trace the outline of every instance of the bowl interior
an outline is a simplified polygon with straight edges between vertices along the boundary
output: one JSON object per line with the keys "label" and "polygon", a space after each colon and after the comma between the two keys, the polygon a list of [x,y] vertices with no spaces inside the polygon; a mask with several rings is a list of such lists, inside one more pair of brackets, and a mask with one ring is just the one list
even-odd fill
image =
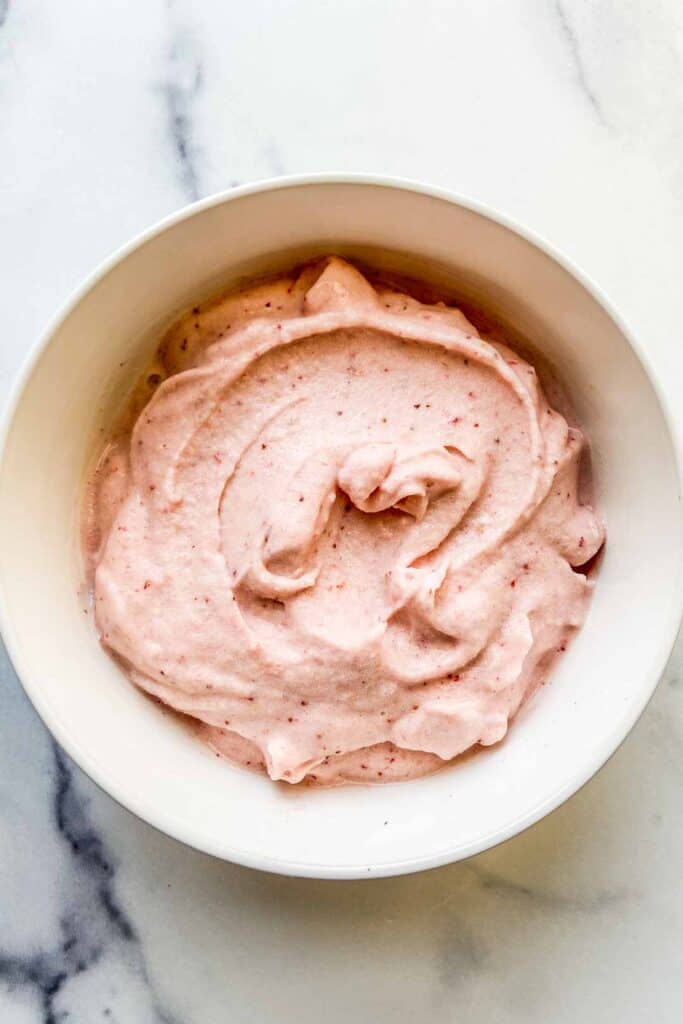
{"label": "bowl interior", "polygon": [[[653,385],[620,329],[588,289],[543,250],[500,223],[440,196],[368,182],[318,181],[249,191],[212,202],[152,234],[107,266],[52,331],[18,398],[0,467],[0,581],[5,639],[31,699],[60,742],[90,775],[124,805],[177,838],[229,859],[291,873],[345,876],[406,871],[471,854],[523,828],[576,789],[610,755],[631,726],[654,688],[673,641],[680,605],[681,516],[678,475],[671,436]],[[218,761],[173,720],[136,691],[101,650],[79,594],[81,575],[77,530],[81,486],[99,436],[149,357],[163,328],[179,310],[243,276],[271,271],[318,252],[344,252],[443,285],[512,327],[554,365],[590,438],[600,505],[608,523],[608,542],[588,620],[548,685],[523,711],[505,741],[427,779],[396,785],[318,791],[277,785]]]}

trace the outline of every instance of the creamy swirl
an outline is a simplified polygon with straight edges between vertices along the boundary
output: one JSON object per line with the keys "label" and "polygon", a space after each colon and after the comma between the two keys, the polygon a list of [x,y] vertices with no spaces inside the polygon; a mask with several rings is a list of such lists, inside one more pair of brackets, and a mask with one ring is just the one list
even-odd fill
{"label": "creamy swirl", "polygon": [[585,617],[592,583],[573,567],[584,565],[604,542],[601,521],[577,494],[582,435],[548,406],[533,368],[506,346],[482,338],[460,311],[441,304],[426,305],[402,293],[375,287],[352,265],[333,257],[296,275],[253,287],[189,315],[173,328],[162,346],[154,393],[129,431],[107,446],[88,494],[88,540],[96,617],[103,643],[118,657],[137,686],[199,722],[201,735],[226,756],[288,782],[403,779],[430,771],[474,745],[500,741],[519,706],[546,678],[550,663]]}

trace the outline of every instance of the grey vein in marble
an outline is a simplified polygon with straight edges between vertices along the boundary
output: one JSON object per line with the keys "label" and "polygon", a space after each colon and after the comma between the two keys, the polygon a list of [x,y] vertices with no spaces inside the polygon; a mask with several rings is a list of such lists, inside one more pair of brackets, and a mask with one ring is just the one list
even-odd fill
{"label": "grey vein in marble", "polygon": [[279,147],[275,139],[271,137],[264,148],[264,156],[268,169],[273,175],[278,176],[282,175],[286,173],[285,164]]}
{"label": "grey vein in marble", "polygon": [[9,0],[0,0],[0,28],[2,28],[6,21],[8,15],[9,9]]}
{"label": "grey vein in marble", "polygon": [[[193,136],[193,105],[202,86],[202,65],[196,41],[188,30],[172,24],[167,77],[163,89],[167,113],[168,127],[176,158],[180,180],[186,198],[193,203],[202,196],[197,167],[197,150]],[[169,17],[173,15],[174,5],[172,1],[168,5]]]}
{"label": "grey vein in marble", "polygon": [[588,79],[579,39],[569,20],[561,0],[556,0],[554,5],[563,36],[569,49],[573,62],[578,83],[583,93],[600,123],[605,127],[609,128],[610,126],[600,102]]}
{"label": "grey vein in marble", "polygon": [[10,991],[28,987],[37,994],[42,1014],[42,1024],[57,1024],[68,1017],[68,1010],[57,1004],[68,983],[97,965],[107,955],[114,951],[122,956],[142,981],[150,1003],[150,1024],[178,1024],[177,1019],[161,1005],[150,985],[140,941],[133,923],[117,899],[113,888],[114,866],[104,843],[89,819],[86,805],[75,788],[72,770],[64,754],[53,742],[54,762],[53,814],[57,831],[68,846],[77,883],[60,916],[60,940],[56,947],[23,955],[7,953],[0,948],[0,980]]}
{"label": "grey vein in marble", "polygon": [[527,900],[547,909],[589,913],[595,913],[626,900],[633,894],[623,888],[605,889],[585,898],[577,898],[524,885],[484,869],[475,861],[468,861],[467,866],[483,889],[489,889],[500,895]]}
{"label": "grey vein in marble", "polygon": [[457,988],[469,972],[480,970],[486,965],[487,959],[486,954],[479,942],[471,933],[463,920],[457,919],[454,926],[452,922],[442,930],[439,940],[436,945],[436,969],[442,985],[449,989]]}

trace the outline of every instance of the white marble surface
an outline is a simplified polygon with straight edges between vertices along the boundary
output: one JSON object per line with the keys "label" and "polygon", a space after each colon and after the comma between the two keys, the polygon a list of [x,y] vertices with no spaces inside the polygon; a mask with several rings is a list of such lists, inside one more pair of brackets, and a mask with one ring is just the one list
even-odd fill
{"label": "white marble surface", "polygon": [[[680,417],[683,232],[683,9],[678,0],[163,0],[31,0],[0,0],[0,296],[0,385],[5,395],[27,350],[54,308],[97,261],[139,229],[190,200],[233,184],[286,172],[327,169],[371,170],[425,179],[489,202],[555,241],[606,289],[648,347]],[[681,646],[641,723],[606,768],[567,805],[525,834],[474,860],[419,876],[359,883],[320,883],[267,876],[192,853],[141,824],[101,793],[54,748],[3,657],[0,723],[0,1020],[5,1024],[183,1024],[378,1021],[535,1023],[678,1021],[683,1017],[683,720],[683,650]]]}

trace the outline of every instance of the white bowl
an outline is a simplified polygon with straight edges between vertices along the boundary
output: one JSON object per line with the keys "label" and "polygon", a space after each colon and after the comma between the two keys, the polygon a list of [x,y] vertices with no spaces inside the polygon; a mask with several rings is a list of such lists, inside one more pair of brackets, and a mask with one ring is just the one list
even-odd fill
{"label": "white bowl", "polygon": [[[227,859],[277,872],[325,877],[356,877],[405,873],[465,857],[510,837],[549,812],[579,788],[610,756],[632,727],[651,695],[671,650],[681,611],[681,512],[676,451],[661,398],[638,348],[595,288],[543,243],[468,201],[413,184],[360,177],[317,176],[268,182],[213,197],[165,220],[112,257],[84,285],[48,330],[17,385],[8,415],[0,471],[0,612],[4,639],[30,699],[60,744],[105,791],[148,822],[190,845]],[[150,356],[161,331],[177,312],[236,278],[290,264],[300,257],[330,251],[346,253],[444,283],[525,335],[556,366],[591,440],[600,504],[608,523],[608,542],[588,620],[547,686],[521,714],[503,743],[420,781],[389,785],[301,791],[239,770],[212,756],[178,724],[135,690],[101,649],[81,601],[77,517],[84,472],[98,444],[98,433]]]}

